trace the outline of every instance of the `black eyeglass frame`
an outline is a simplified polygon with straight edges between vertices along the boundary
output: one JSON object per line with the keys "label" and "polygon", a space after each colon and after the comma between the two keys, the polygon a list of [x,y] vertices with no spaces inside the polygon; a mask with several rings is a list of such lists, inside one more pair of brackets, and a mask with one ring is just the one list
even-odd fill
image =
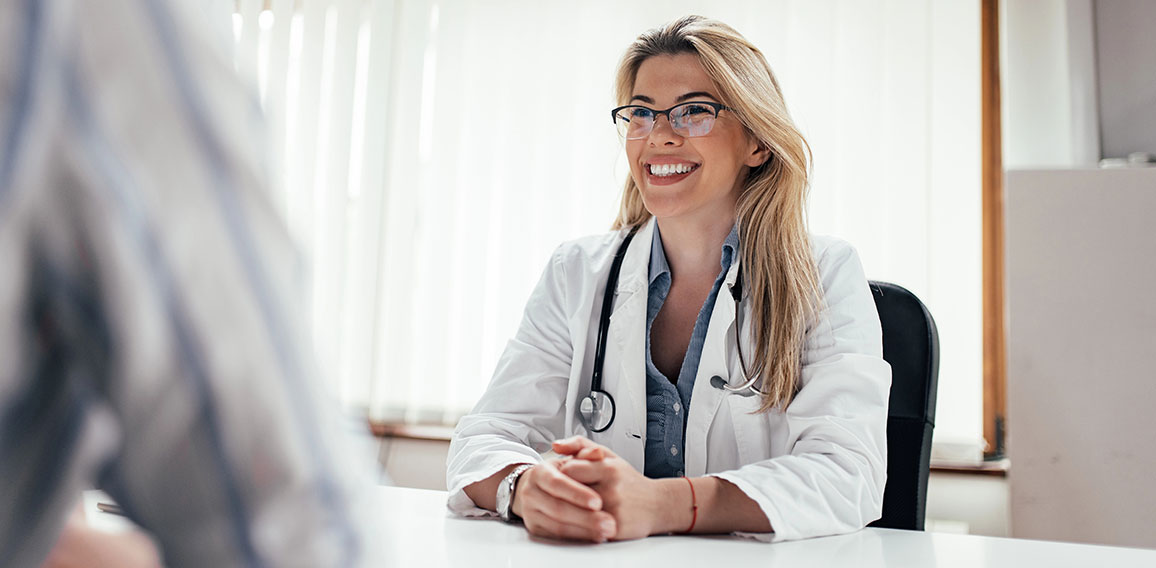
{"label": "black eyeglass frame", "polygon": [[[724,110],[733,112],[733,109],[720,103],[711,101],[687,101],[675,105],[665,110],[658,110],[642,105],[633,104],[620,106],[611,110],[612,122],[617,130],[618,122],[618,113],[624,109],[635,108],[639,108],[644,109],[653,113],[653,120],[656,124],[657,118],[661,115],[666,115],[668,122],[670,122],[670,112],[680,107],[693,104],[709,106],[714,110],[714,119],[717,119],[720,112]],[[642,139],[642,137],[636,139]]]}

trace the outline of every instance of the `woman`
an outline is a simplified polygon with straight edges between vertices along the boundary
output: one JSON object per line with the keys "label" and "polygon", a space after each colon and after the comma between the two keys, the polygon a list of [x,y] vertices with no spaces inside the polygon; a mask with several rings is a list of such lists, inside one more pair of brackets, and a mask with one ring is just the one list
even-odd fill
{"label": "woman", "polygon": [[[788,115],[775,78],[760,52],[726,24],[691,16],[641,35],[624,55],[617,76],[618,107],[612,114],[624,140],[630,171],[614,233],[564,243],[555,252],[527,306],[520,328],[503,355],[489,388],[472,413],[460,421],[451,446],[447,474],[450,510],[462,515],[498,514],[507,519],[520,517],[531,534],[597,542],[672,532],[759,532],[767,540],[793,539],[855,531],[880,516],[886,465],[885,427],[891,368],[881,359],[881,328],[857,254],[846,242],[807,235],[804,218],[809,149]],[[550,448],[560,456],[543,459]]]}

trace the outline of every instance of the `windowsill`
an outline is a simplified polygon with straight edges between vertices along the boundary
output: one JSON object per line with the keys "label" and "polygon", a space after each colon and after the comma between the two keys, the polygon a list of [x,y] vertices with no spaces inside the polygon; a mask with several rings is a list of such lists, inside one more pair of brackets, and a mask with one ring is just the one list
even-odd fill
{"label": "windowsill", "polygon": [[371,431],[375,437],[381,438],[385,437],[418,440],[449,442],[455,429],[451,426],[437,425],[421,425],[403,424],[370,420],[369,425]]}
{"label": "windowsill", "polygon": [[[450,441],[454,430],[452,426],[436,425],[415,425],[381,422],[370,420],[369,425],[374,436],[380,438],[394,438],[429,441],[446,442]],[[934,473],[943,473],[1006,477],[1010,463],[1007,458],[999,460],[979,462],[960,462],[945,460],[932,460],[930,470]]]}
{"label": "windowsill", "polygon": [[930,467],[932,473],[944,473],[978,475],[998,477],[1006,477],[1010,466],[1010,460],[1006,458],[998,460],[978,462],[956,462],[945,460],[932,460]]}

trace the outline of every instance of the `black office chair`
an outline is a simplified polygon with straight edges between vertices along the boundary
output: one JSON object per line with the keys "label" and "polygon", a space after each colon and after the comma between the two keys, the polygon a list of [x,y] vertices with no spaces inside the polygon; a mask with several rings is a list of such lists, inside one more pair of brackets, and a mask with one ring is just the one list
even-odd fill
{"label": "black office chair", "polygon": [[884,282],[870,281],[870,286],[882,324],[883,358],[893,367],[887,429],[888,457],[888,477],[885,489],[881,518],[870,525],[874,527],[924,530],[927,488],[936,397],[939,360],[938,334],[934,320],[924,304],[911,292],[899,286]]}

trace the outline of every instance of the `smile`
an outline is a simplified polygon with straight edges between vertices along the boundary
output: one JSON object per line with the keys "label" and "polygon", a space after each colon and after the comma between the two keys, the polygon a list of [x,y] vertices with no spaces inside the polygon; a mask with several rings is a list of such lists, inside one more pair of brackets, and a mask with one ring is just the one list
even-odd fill
{"label": "smile", "polygon": [[664,177],[685,174],[697,169],[699,165],[691,163],[680,163],[676,164],[648,164],[648,170],[651,176]]}

